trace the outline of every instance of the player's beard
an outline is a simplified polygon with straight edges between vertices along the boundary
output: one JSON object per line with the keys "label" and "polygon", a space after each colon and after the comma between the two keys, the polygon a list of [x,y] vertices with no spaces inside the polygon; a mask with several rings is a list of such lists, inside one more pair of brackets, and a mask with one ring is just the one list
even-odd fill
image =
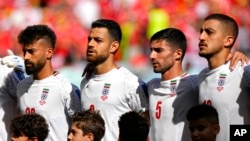
{"label": "player's beard", "polygon": [[31,66],[27,66],[25,65],[25,69],[27,74],[29,75],[37,73],[45,66],[46,62],[46,60],[40,59],[39,59],[36,64],[33,62],[29,61],[25,61],[25,64],[28,64]]}
{"label": "player's beard", "polygon": [[103,63],[104,62],[108,59],[109,55],[110,54],[103,54],[99,55],[95,57],[89,57],[88,56],[87,61],[90,62],[95,66],[96,66]]}

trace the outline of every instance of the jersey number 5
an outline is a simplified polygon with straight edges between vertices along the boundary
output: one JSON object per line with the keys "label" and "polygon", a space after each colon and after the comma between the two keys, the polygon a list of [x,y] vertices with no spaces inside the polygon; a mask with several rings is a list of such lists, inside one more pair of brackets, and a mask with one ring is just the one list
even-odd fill
{"label": "jersey number 5", "polygon": [[156,106],[156,110],[155,115],[156,119],[160,119],[161,115],[162,106],[161,108],[162,104],[162,101],[158,101]]}

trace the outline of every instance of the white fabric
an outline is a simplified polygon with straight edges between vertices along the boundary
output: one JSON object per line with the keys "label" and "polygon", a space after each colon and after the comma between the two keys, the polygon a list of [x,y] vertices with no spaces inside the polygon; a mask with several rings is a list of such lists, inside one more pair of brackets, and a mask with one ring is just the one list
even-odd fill
{"label": "white fabric", "polygon": [[207,68],[202,71],[199,76],[199,83],[200,97],[199,102],[206,104],[211,105],[216,108],[219,114],[220,130],[219,134],[217,136],[218,141],[230,141],[230,124],[250,124],[250,96],[249,92],[250,82],[250,66],[242,67],[238,64],[238,66],[232,71],[229,70],[229,62],[221,66],[215,69],[211,70]]}
{"label": "white fabric", "polygon": [[67,135],[69,127],[69,119],[72,114],[76,111],[80,111],[80,100],[78,96],[79,94],[79,89],[75,89],[71,83],[60,74],[54,74],[42,80],[33,80],[32,76],[27,78],[20,82],[17,89],[18,101],[18,106],[20,110],[21,114],[26,114],[34,112],[40,114],[45,117],[49,125],[49,135],[46,141],[67,141]]}
{"label": "white fabric", "polygon": [[159,78],[155,78],[149,81],[147,87],[148,85],[149,103],[149,110],[150,114],[151,126],[150,140],[153,141],[191,141],[189,128],[186,119],[186,114],[190,107],[194,106],[194,105],[198,104],[198,97],[197,76],[195,75],[189,76],[179,76],[170,80],[163,81]]}
{"label": "white fabric", "polygon": [[116,68],[103,75],[93,75],[89,80],[83,79],[81,85],[81,98],[82,110],[86,110],[90,108],[93,108],[100,111],[100,113],[104,119],[106,127],[104,138],[101,140],[106,141],[117,141],[118,139],[119,130],[118,125],[118,121],[121,115],[126,112],[133,110],[138,112],[144,108],[147,108],[147,100],[144,93],[142,83],[139,83],[139,79],[125,68],[122,67],[118,69]]}

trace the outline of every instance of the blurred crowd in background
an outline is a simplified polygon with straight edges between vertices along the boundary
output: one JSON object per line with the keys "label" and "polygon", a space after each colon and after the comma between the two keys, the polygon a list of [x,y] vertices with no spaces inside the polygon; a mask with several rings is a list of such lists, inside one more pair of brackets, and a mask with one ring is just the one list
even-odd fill
{"label": "blurred crowd in background", "polygon": [[150,61],[148,58],[149,51],[149,40],[151,35],[162,28],[173,27],[181,29],[185,34],[188,40],[188,48],[184,63],[184,67],[188,73],[198,73],[206,64],[205,60],[198,56],[198,47],[200,23],[209,13],[222,13],[227,14],[237,20],[240,27],[240,33],[235,48],[242,51],[248,55],[250,50],[250,0],[0,0],[0,57],[6,56],[6,50],[11,49],[18,55],[22,55],[21,49],[17,43],[17,36],[20,31],[28,25],[39,24],[46,24],[53,28],[57,36],[56,54],[53,60],[54,67],[69,76],[72,81],[78,85],[80,82],[82,70],[85,66],[85,54],[87,43],[87,38],[90,26],[92,21],[101,18],[115,19],[120,24],[123,32],[123,37],[121,47],[116,57],[117,61],[121,64],[129,68],[146,81],[155,76],[151,68]]}

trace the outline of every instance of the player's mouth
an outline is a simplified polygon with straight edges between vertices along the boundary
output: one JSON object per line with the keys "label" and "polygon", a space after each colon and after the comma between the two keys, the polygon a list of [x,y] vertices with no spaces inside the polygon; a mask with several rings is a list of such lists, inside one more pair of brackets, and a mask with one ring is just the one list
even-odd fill
{"label": "player's mouth", "polygon": [[157,67],[158,65],[158,63],[154,61],[151,62],[151,63],[153,67]]}
{"label": "player's mouth", "polygon": [[96,52],[94,50],[90,49],[87,50],[87,55],[92,55]]}
{"label": "player's mouth", "polygon": [[202,49],[207,47],[207,44],[203,42],[200,42],[198,46],[199,46],[199,49]]}
{"label": "player's mouth", "polygon": [[33,65],[33,63],[29,62],[25,62],[25,67],[32,67]]}

